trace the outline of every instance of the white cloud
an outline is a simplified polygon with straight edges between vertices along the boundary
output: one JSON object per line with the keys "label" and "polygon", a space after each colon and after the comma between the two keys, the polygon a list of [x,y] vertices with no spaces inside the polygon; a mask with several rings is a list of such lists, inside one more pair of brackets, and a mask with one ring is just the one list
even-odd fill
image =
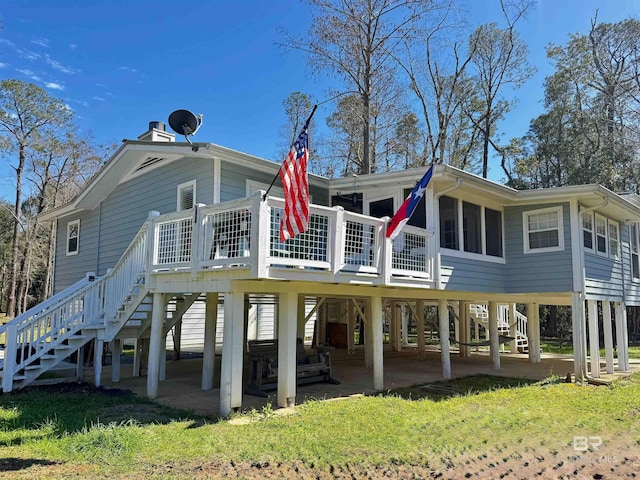
{"label": "white cloud", "polygon": [[138,70],[134,68],[126,66],[122,66],[117,69],[121,71],[126,71],[134,73],[138,73]]}
{"label": "white cloud", "polygon": [[39,53],[35,52],[25,49],[16,49],[16,52],[22,57],[28,60],[32,61],[37,60],[41,58],[41,56]]}
{"label": "white cloud", "polygon": [[1,62],[0,63],[0,68],[5,68],[9,66],[9,64]]}
{"label": "white cloud", "polygon": [[49,39],[41,37],[37,37],[32,40],[31,39],[31,43],[39,46],[48,48],[49,46]]}
{"label": "white cloud", "polygon": [[0,44],[3,44],[13,48],[14,47],[15,47],[14,43],[6,39],[2,38],[0,38]]}
{"label": "white cloud", "polygon": [[72,50],[77,48],[77,44],[71,43],[73,44],[69,44],[69,48],[72,49]]}
{"label": "white cloud", "polygon": [[42,81],[42,78],[37,75],[34,71],[27,69],[16,69],[17,72],[21,73],[33,81],[38,82]]}
{"label": "white cloud", "polygon": [[96,87],[102,88],[106,88],[106,85],[101,83],[96,83]]}
{"label": "white cloud", "polygon": [[62,85],[57,83],[51,82],[46,82],[45,85],[48,88],[61,91],[65,90],[65,87]]}
{"label": "white cloud", "polygon": [[45,61],[54,69],[66,74],[73,74],[77,73],[78,70],[75,69],[69,66],[66,66],[62,64],[56,60],[51,58],[48,54],[45,54]]}
{"label": "white cloud", "polygon": [[104,102],[106,99],[102,97],[98,96],[93,96],[93,99],[99,101]]}

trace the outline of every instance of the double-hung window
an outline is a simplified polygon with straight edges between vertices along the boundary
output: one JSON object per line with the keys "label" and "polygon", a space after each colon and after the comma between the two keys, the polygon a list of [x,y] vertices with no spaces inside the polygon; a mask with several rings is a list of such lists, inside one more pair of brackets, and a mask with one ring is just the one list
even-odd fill
{"label": "double-hung window", "polygon": [[609,250],[609,254],[611,258],[618,259],[620,258],[620,248],[619,227],[617,223],[610,220],[608,220],[608,228]]}
{"label": "double-hung window", "polygon": [[630,232],[631,261],[632,276],[634,280],[640,280],[640,259],[639,244],[640,244],[638,236],[639,232],[638,224],[631,224],[629,228]]}
{"label": "double-hung window", "polygon": [[79,250],[79,245],[80,219],[69,222],[67,225],[67,236],[66,251],[66,255],[77,255]]}
{"label": "double-hung window", "polygon": [[562,206],[554,207],[537,210],[523,212],[524,253],[538,253],[564,250],[564,237],[562,211]]}
{"label": "double-hung window", "polygon": [[606,256],[608,251],[607,240],[607,220],[606,218],[596,214],[595,217],[596,248],[596,252],[598,255],[602,255]]}
{"label": "double-hung window", "polygon": [[594,251],[594,245],[593,216],[593,212],[582,213],[583,243],[585,250]]}

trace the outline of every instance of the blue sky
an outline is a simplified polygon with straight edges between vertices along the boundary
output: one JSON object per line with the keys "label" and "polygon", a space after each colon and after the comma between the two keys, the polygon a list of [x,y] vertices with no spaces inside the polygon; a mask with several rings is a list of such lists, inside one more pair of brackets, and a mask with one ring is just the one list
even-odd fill
{"label": "blue sky", "polygon": [[[310,16],[304,3],[297,0],[225,0],[192,2],[121,0],[3,0],[0,4],[0,79],[15,78],[35,83],[62,100],[76,113],[77,123],[100,143],[118,142],[125,138],[134,139],[146,130],[149,120],[165,121],[173,110],[184,108],[204,115],[204,123],[194,140],[215,143],[273,160],[280,142],[279,133],[284,120],[282,102],[293,90],[310,93],[320,100],[326,99],[331,80],[311,76],[301,52],[284,53],[276,44],[278,26],[303,35],[307,30]],[[516,92],[518,103],[500,127],[504,139],[525,134],[530,120],[541,113],[542,81],[552,70],[543,50],[549,42],[564,43],[569,32],[587,32],[594,12],[599,9],[599,21],[614,22],[630,17],[640,18],[640,0],[540,0],[519,29],[530,48],[530,62],[539,68],[536,76]],[[466,0],[472,25],[499,19],[498,0]],[[8,198],[13,187],[6,167],[0,166],[0,196]],[[331,112],[327,105],[315,114],[321,124]],[[498,180],[502,177],[498,163],[492,165],[491,178]]]}

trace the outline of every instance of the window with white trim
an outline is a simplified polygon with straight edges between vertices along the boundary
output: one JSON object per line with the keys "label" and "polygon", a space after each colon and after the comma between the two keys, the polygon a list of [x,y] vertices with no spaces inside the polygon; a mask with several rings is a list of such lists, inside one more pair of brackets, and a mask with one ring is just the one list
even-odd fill
{"label": "window with white trim", "polygon": [[593,237],[594,233],[593,228],[593,212],[587,212],[582,214],[583,241],[583,243],[585,250],[594,251],[594,242]]}
{"label": "window with white trim", "polygon": [[630,236],[631,258],[631,262],[632,276],[634,280],[640,280],[640,257],[639,248],[640,242],[638,236],[639,231],[638,224],[632,224],[629,226]]}
{"label": "window with white trim", "polygon": [[595,215],[595,222],[596,244],[596,253],[599,255],[607,255],[608,250],[607,245],[607,222],[606,218],[599,215]]}
{"label": "window with white trim", "polygon": [[67,229],[66,255],[77,255],[79,250],[79,237],[80,219],[68,222]]}
{"label": "window with white trim", "polygon": [[195,204],[196,192],[196,179],[188,182],[178,185],[177,190],[177,211],[187,210],[193,208]]}
{"label": "window with white trim", "polygon": [[608,219],[608,231],[609,249],[609,253],[610,257],[616,259],[620,258],[620,245],[619,228],[618,223]]}
{"label": "window with white trim", "polygon": [[524,212],[523,213],[524,253],[540,253],[564,250],[564,234],[562,212],[562,206]]}
{"label": "window with white trim", "polygon": [[456,250],[473,255],[482,255],[503,258],[503,239],[502,212],[469,202],[442,195],[439,200],[440,236],[440,246],[447,249]]}

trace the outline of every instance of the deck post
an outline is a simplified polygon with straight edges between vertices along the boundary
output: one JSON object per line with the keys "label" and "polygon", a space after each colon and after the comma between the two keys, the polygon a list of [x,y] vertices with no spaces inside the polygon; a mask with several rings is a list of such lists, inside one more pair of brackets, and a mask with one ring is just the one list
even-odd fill
{"label": "deck post", "polygon": [[[459,301],[459,306],[458,311],[460,327],[460,341],[464,343],[470,343],[471,332],[470,331],[470,321],[469,302]],[[460,356],[464,358],[470,357],[470,346],[460,344],[459,351]]]}
{"label": "deck post", "polygon": [[408,328],[409,320],[411,313],[411,309],[409,304],[405,304],[403,303],[401,307],[400,314],[399,336],[400,338],[398,344],[398,351],[401,351],[403,345],[408,344]]}
{"label": "deck post", "polygon": [[509,324],[509,336],[515,338],[509,343],[510,353],[513,354],[518,353],[517,342],[517,316],[516,303],[514,302],[509,304],[508,322]]}
{"label": "deck post", "polygon": [[180,360],[181,352],[181,345],[182,323],[182,316],[175,324],[173,328],[174,329],[173,338],[174,336],[173,343],[173,352],[172,357],[174,361]]}
{"label": "deck post", "polygon": [[438,308],[439,320],[439,332],[441,351],[441,360],[442,364],[443,378],[447,379],[451,378],[451,367],[449,345],[449,320],[448,301],[445,299],[440,299]]}
{"label": "deck post", "polygon": [[151,398],[157,398],[159,386],[160,364],[160,354],[162,343],[162,339],[165,307],[164,294],[155,292],[153,298],[151,328],[149,343],[149,349],[147,375],[147,396]]}
{"label": "deck post", "polygon": [[391,319],[389,331],[390,340],[391,346],[393,351],[401,351],[402,331],[402,327],[400,317],[400,313],[399,304],[394,301],[390,301],[391,315]]}
{"label": "deck post", "polygon": [[220,415],[226,417],[231,413],[232,409],[242,407],[243,380],[244,334],[244,292],[224,292],[224,326],[221,368],[220,401]]}
{"label": "deck post", "polygon": [[364,299],[364,330],[365,362],[365,366],[368,368],[373,368],[373,343],[372,320],[372,308],[370,299]]}
{"label": "deck post", "polygon": [[383,314],[382,297],[377,295],[370,298],[370,310],[369,337],[371,337],[372,348],[373,372],[373,388],[376,390],[384,390],[384,371],[383,362],[384,358],[383,351]]}
{"label": "deck post", "polygon": [[425,334],[424,301],[420,299],[417,303],[417,323],[417,341],[418,359],[425,359]]}
{"label": "deck post", "polygon": [[603,321],[603,328],[605,349],[606,367],[606,374],[613,374],[614,372],[613,338],[612,327],[611,302],[607,301],[602,301]]}
{"label": "deck post", "polygon": [[94,384],[97,388],[101,385],[102,363],[103,358],[104,346],[104,340],[96,338],[95,341],[93,365],[94,363]]}
{"label": "deck post", "polygon": [[215,351],[216,333],[218,309],[218,294],[214,292],[207,292],[205,300],[205,314],[204,337],[203,362],[201,385],[202,390],[207,391],[213,389],[213,381],[215,370]]}
{"label": "deck post", "polygon": [[166,341],[167,335],[164,331],[164,325],[163,328],[163,334],[161,338],[161,344],[159,354],[159,381],[163,381],[166,380],[166,361],[167,363],[166,354]]}
{"label": "deck post", "polygon": [[598,319],[597,304],[595,300],[587,300],[588,310],[589,341],[589,348],[591,375],[595,378],[600,378],[599,338]]}
{"label": "deck post", "polygon": [[112,377],[111,379],[112,383],[116,383],[120,382],[121,368],[122,340],[119,338],[114,338],[111,343],[112,355]]}
{"label": "deck post", "polygon": [[618,302],[615,307],[616,333],[616,345],[618,361],[618,370],[625,372],[629,370],[628,343],[627,317],[626,306],[623,302]]}
{"label": "deck post", "polygon": [[142,358],[144,346],[143,347],[144,339],[142,338],[136,338],[134,346],[134,353],[132,369],[133,367],[132,377],[139,377],[141,373]]}
{"label": "deck post", "polygon": [[77,382],[83,381],[84,377],[84,362],[85,344],[78,349],[77,354],[76,367],[76,371],[75,378]]}
{"label": "deck post", "polygon": [[586,362],[586,343],[585,314],[584,301],[581,292],[574,292],[572,295],[572,323],[574,362],[575,382],[584,381],[587,367]]}
{"label": "deck post", "polygon": [[355,324],[356,318],[355,307],[353,304],[353,300],[348,300],[346,304],[347,304],[348,318],[348,331],[347,340],[348,354],[352,354],[355,353],[354,337],[355,329]]}
{"label": "deck post", "polygon": [[296,353],[297,331],[298,299],[298,295],[290,292],[279,293],[278,351],[277,403],[279,407],[291,407],[295,405],[296,389]]}
{"label": "deck post", "polygon": [[487,308],[488,312],[489,332],[490,351],[493,367],[496,370],[501,368],[500,361],[499,341],[498,324],[498,303],[494,301],[489,301]]}
{"label": "deck post", "polygon": [[304,340],[305,335],[306,317],[306,299],[305,295],[300,294],[302,295],[298,295],[297,305],[296,322],[296,335],[300,337]]}
{"label": "deck post", "polygon": [[540,333],[539,310],[539,304],[532,302],[527,304],[527,315],[528,335],[529,343],[528,347],[529,353],[529,363],[540,363]]}

